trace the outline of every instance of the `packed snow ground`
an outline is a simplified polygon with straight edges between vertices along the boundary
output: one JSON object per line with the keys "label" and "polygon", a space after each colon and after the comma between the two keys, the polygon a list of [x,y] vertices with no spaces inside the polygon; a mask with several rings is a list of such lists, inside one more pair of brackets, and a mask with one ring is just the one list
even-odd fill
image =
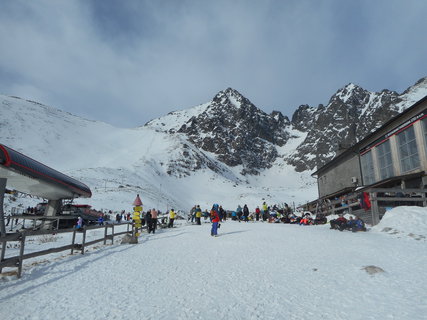
{"label": "packed snow ground", "polygon": [[[219,238],[210,237],[210,222],[198,226],[182,222],[176,228],[159,230],[156,234],[142,234],[137,245],[115,244],[93,248],[84,255],[79,254],[48,257],[32,266],[26,264],[22,278],[4,277],[0,284],[0,319],[13,319],[241,319],[426,319],[427,311],[427,208],[400,207],[387,212],[380,224],[366,232],[353,233],[330,230],[328,226],[304,226],[283,224],[223,222],[219,231]],[[38,244],[41,248],[47,244]]]}

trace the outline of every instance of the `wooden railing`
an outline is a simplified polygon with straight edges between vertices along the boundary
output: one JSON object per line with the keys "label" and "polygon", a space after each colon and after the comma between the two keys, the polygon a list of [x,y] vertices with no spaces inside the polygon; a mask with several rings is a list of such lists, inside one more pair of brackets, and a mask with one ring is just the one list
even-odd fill
{"label": "wooden railing", "polygon": [[[24,260],[53,253],[62,252],[62,251],[71,250],[71,254],[73,254],[75,250],[80,250],[83,255],[86,247],[101,242],[105,245],[109,239],[114,243],[114,237],[126,234],[132,234],[133,230],[132,223],[123,223],[122,225],[127,225],[127,230],[122,232],[115,233],[114,230],[115,224],[110,224],[102,226],[86,226],[80,229],[72,229],[48,230],[26,231],[9,234],[0,238],[0,243],[2,244],[0,264],[0,274],[4,267],[17,267],[18,269],[17,275],[20,279],[22,272],[22,268]],[[29,236],[37,236],[57,234],[61,234],[62,233],[73,233],[72,237],[71,244],[67,245],[43,250],[26,254],[24,254],[26,238]],[[14,242],[18,241],[20,244],[20,251],[18,256],[5,258],[7,245],[8,242]],[[101,238],[86,242],[86,234],[88,230],[94,230],[96,229],[104,229],[104,236]],[[82,233],[82,243],[76,243],[76,233]],[[111,229],[111,234],[107,233],[109,229]]]}
{"label": "wooden railing", "polygon": [[374,225],[378,224],[385,212],[387,207],[394,207],[402,205],[410,205],[427,206],[427,189],[415,189],[385,188],[370,188],[363,191],[369,193],[371,208],[368,210],[363,209],[358,199],[361,192],[355,192],[345,197],[346,203],[345,205],[341,205],[341,199],[332,200],[329,202],[323,202],[323,203],[318,211],[326,215],[345,213],[353,214],[359,216],[368,223]]}

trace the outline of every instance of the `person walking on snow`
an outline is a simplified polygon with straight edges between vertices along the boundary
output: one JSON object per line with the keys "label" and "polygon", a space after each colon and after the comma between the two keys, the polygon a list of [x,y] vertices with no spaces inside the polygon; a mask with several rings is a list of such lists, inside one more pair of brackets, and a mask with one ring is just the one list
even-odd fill
{"label": "person walking on snow", "polygon": [[242,208],[239,204],[236,210],[237,217],[239,222],[241,221],[241,218],[243,214]]}
{"label": "person walking on snow", "polygon": [[79,229],[81,229],[83,226],[83,220],[79,215],[77,222],[76,228]]}
{"label": "person walking on snow", "polygon": [[268,217],[268,207],[266,203],[267,202],[263,202],[262,208],[263,214],[262,212],[263,221],[266,221]]}
{"label": "person walking on snow", "polygon": [[256,217],[256,221],[259,221],[260,216],[260,212],[261,212],[258,206],[255,211]]}
{"label": "person walking on snow", "polygon": [[217,232],[218,228],[218,226],[220,219],[218,214],[216,210],[212,209],[211,212],[211,217],[212,225],[211,232],[211,236],[215,236],[216,237],[218,236]]}
{"label": "person walking on snow", "polygon": [[149,234],[152,230],[153,234],[154,234],[157,227],[157,220],[158,214],[157,210],[153,208],[151,211],[151,229],[149,229]]}
{"label": "person walking on snow", "polygon": [[173,228],[173,227],[174,220],[176,216],[176,212],[175,214],[174,209],[171,209],[169,213],[169,221],[168,228]]}
{"label": "person walking on snow", "polygon": [[190,214],[189,221],[191,218],[191,223],[193,223],[196,215],[196,210],[197,206],[195,206],[190,210]]}
{"label": "person walking on snow", "polygon": [[248,222],[249,221],[248,217],[249,219],[249,210],[246,204],[245,204],[243,208],[243,211],[244,221]]}
{"label": "person walking on snow", "polygon": [[195,215],[196,223],[197,225],[201,225],[201,220],[202,212],[200,206],[201,205],[197,205],[196,209],[195,210]]}

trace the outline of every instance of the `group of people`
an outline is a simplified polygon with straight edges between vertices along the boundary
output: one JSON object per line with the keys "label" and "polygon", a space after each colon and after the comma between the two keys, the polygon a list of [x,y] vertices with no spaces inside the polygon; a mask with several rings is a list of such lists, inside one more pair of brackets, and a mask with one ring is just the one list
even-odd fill
{"label": "group of people", "polygon": [[[322,213],[318,213],[313,215],[309,212],[304,212],[300,217],[286,204],[282,209],[278,209],[276,206],[268,207],[264,201],[261,210],[258,206],[252,214],[250,212],[246,203],[242,208],[239,204],[235,211],[231,212],[231,219],[235,221],[246,221],[266,221],[272,223],[286,223],[304,225],[315,225],[326,224],[328,221],[326,216]],[[354,232],[361,231],[366,231],[366,227],[364,222],[361,218],[357,216],[354,219],[351,215],[348,220],[341,214],[339,218],[330,221],[331,229],[337,229],[341,231],[346,230],[350,230]],[[217,204],[214,204],[209,215],[212,225],[211,232],[211,236],[217,236],[220,222],[227,220],[227,213],[222,207]],[[191,211],[189,217],[189,221],[195,219],[197,225],[201,225],[200,218],[204,215],[199,205],[195,205]]]}
{"label": "group of people", "polygon": [[[197,225],[201,225],[201,220],[203,216],[205,220],[209,219],[212,224],[211,231],[211,236],[218,236],[218,230],[221,221],[226,221],[229,216],[232,220],[241,222],[258,221],[273,223],[284,223],[304,225],[310,225],[327,224],[327,217],[322,212],[312,216],[310,212],[305,212],[300,216],[295,213],[286,203],[280,209],[275,205],[271,207],[264,202],[260,207],[256,207],[255,211],[251,213],[246,203],[242,208],[239,204],[235,211],[229,212],[225,211],[221,205],[214,204],[210,211],[206,210],[202,211],[200,205],[195,205],[191,210],[187,220]],[[356,231],[366,231],[366,227],[364,221],[359,217],[351,217],[347,220],[342,214],[338,218],[330,221],[331,229]],[[153,208],[142,215],[142,225],[147,225],[147,231],[154,234],[157,228],[159,211]],[[162,221],[166,226],[166,219],[168,220],[167,228],[173,228],[175,219],[177,215],[174,209],[170,209],[168,219],[165,216]],[[116,215],[116,220],[119,224],[123,218],[127,221],[127,216],[124,212]],[[81,228],[83,223],[81,217],[77,224],[77,228]]]}
{"label": "group of people", "polygon": [[124,221],[130,221],[131,219],[131,215],[130,213],[126,213],[123,209],[121,213],[117,213],[116,216],[116,221],[117,223],[121,223],[122,219]]}
{"label": "group of people", "polygon": [[364,222],[361,218],[357,216],[354,219],[351,215],[349,219],[346,219],[341,213],[338,218],[330,221],[330,228],[332,229],[336,229],[341,231],[345,230],[349,230],[353,232],[362,231],[366,231],[366,227]]}

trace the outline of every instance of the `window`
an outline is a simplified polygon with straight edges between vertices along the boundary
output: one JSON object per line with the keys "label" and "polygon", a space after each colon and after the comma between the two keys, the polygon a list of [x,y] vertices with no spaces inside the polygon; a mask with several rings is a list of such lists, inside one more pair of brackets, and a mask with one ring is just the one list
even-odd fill
{"label": "window", "polygon": [[400,160],[401,169],[403,173],[419,168],[420,164],[415,135],[413,125],[397,135],[398,145]]}
{"label": "window", "polygon": [[425,118],[420,122],[422,122],[422,126],[424,135],[424,141],[426,153],[427,151],[427,118]]}
{"label": "window", "polygon": [[373,161],[372,155],[372,151],[370,151],[361,156],[361,162],[363,181],[364,185],[369,185],[375,182],[375,175]]}
{"label": "window", "polygon": [[380,175],[381,179],[385,179],[393,176],[394,174],[392,158],[391,149],[389,140],[388,140],[378,146],[377,149],[378,162],[379,162]]}

